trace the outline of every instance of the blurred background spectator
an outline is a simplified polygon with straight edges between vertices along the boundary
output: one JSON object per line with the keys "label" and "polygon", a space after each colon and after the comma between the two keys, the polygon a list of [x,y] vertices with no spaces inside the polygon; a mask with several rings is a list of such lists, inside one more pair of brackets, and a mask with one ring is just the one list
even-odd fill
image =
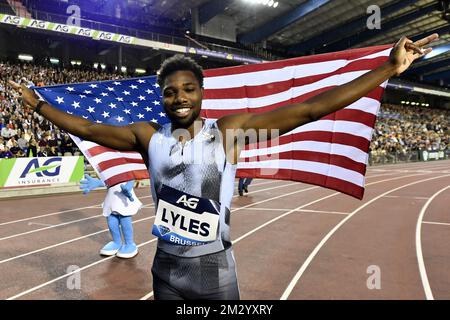
{"label": "blurred background spectator", "polygon": [[66,83],[83,82],[104,80],[120,79],[124,77],[119,74],[104,72],[100,69],[88,68],[79,68],[67,69],[56,67],[48,67],[22,63],[0,62],[0,158],[40,156],[68,156],[81,154],[79,150],[69,136],[39,115],[26,108],[22,107],[15,92],[8,85],[8,79],[29,85],[45,86]]}
{"label": "blurred background spectator", "polygon": [[[10,89],[7,81],[11,79],[31,85],[35,84],[41,86],[69,83],[120,79],[125,77],[121,74],[105,72],[100,68],[76,67],[70,69],[51,66],[41,66],[25,63],[0,62],[0,158],[39,156],[64,156],[79,155],[80,152],[69,136],[39,115],[26,108],[22,107],[18,100],[16,93]],[[419,150],[444,150],[449,148],[450,111],[428,107],[418,107],[383,104],[378,115],[370,148],[369,164],[403,161],[419,161]]]}

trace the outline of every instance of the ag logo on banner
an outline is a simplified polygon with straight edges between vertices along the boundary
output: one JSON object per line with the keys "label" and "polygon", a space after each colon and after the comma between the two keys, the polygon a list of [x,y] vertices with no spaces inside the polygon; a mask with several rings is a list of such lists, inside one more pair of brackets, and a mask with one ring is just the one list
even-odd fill
{"label": "ag logo on banner", "polygon": [[21,158],[0,160],[0,187],[5,187],[28,186],[71,182],[77,182],[83,177],[84,171],[84,157],[73,156],[75,157],[54,157],[32,158]]}
{"label": "ag logo on banner", "polygon": [[35,158],[30,161],[20,176],[20,178],[25,178],[29,174],[35,173],[37,177],[43,177],[45,176],[50,177],[54,177],[59,175],[61,166],[61,162],[62,158],[60,157],[54,157],[56,158],[51,158],[45,161],[41,167],[39,163],[38,158]]}

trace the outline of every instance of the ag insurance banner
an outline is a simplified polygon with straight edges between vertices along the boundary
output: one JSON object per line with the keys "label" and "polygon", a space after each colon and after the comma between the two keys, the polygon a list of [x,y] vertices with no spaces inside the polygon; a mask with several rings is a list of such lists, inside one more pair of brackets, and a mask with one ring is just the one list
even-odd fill
{"label": "ag insurance banner", "polygon": [[81,156],[75,156],[71,157],[56,157],[26,158],[0,159],[0,188],[9,187],[20,187],[62,183],[73,182],[77,182],[83,177],[84,171],[84,158]]}

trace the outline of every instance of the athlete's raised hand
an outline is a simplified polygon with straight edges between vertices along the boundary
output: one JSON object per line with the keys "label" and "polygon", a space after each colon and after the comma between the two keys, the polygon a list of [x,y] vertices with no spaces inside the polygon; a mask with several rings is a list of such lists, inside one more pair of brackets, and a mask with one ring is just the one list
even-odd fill
{"label": "athlete's raised hand", "polygon": [[427,54],[432,51],[432,48],[424,48],[428,45],[439,38],[438,34],[433,34],[429,36],[414,42],[406,37],[402,37],[394,47],[391,52],[390,57],[390,62],[395,65],[396,75],[398,75],[405,71],[415,60]]}
{"label": "athlete's raised hand", "polygon": [[7,81],[11,87],[21,95],[22,102],[24,105],[29,107],[34,110],[39,102],[39,98],[35,92],[27,87],[23,84],[19,84],[11,80]]}

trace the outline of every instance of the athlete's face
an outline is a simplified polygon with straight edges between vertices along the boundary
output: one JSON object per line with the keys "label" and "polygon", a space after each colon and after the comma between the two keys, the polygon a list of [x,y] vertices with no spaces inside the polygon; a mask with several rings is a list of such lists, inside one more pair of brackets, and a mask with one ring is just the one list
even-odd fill
{"label": "athlete's face", "polygon": [[188,128],[200,115],[201,106],[203,94],[203,90],[193,72],[183,70],[185,71],[176,71],[165,78],[163,88],[163,102],[165,110],[172,123],[178,127],[184,128]]}

